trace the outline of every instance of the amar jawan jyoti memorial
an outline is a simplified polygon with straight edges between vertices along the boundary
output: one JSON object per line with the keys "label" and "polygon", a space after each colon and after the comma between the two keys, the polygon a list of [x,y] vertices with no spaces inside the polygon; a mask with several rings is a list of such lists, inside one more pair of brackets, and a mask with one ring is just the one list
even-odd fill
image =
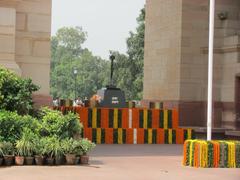
{"label": "amar jawan jyoti memorial", "polygon": [[[146,0],[146,21],[145,44],[144,73],[144,84],[143,101],[144,105],[148,106],[150,102],[163,102],[164,108],[177,108],[179,112],[180,125],[185,126],[195,126],[206,127],[207,76],[208,58],[208,19],[209,7],[208,0]],[[35,101],[41,104],[49,104],[51,100],[49,93],[50,53],[51,19],[51,0],[0,0],[0,64],[17,72],[20,76],[32,78],[35,83],[42,87],[35,95]],[[218,0],[216,3],[216,12],[214,60],[214,127],[236,128],[240,128],[240,0]]]}

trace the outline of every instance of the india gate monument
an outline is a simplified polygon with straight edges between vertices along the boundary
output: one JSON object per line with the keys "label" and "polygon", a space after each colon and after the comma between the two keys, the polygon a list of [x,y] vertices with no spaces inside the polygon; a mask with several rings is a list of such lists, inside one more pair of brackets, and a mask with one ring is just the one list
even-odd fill
{"label": "india gate monument", "polygon": [[49,93],[50,93],[49,80],[50,82],[50,60],[51,56],[50,49],[51,23],[51,0],[0,0],[0,64],[16,72],[23,77],[28,77],[32,78],[34,83],[42,87],[35,96],[34,99],[39,103],[48,104],[51,100]]}
{"label": "india gate monument", "polygon": [[[208,0],[146,0],[146,21],[145,44],[144,71],[144,81],[143,104],[148,105],[149,102],[163,102],[164,108],[178,108],[180,115],[180,125],[184,126],[199,127],[206,127],[207,102],[208,52],[208,28],[209,6]],[[50,49],[51,23],[51,0],[0,0],[0,64],[16,72],[23,77],[31,77],[35,83],[42,87],[34,96],[35,100],[39,103],[45,104],[52,100],[49,95],[50,67],[50,60],[51,56]],[[240,0],[216,0],[214,55],[214,116],[213,127],[218,127],[240,129]]]}

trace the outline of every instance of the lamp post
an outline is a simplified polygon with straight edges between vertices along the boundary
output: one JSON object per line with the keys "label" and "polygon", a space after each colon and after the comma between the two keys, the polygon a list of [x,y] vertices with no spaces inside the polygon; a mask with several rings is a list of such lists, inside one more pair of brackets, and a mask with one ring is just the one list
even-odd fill
{"label": "lamp post", "polygon": [[75,101],[76,99],[76,95],[77,87],[76,83],[77,85],[77,76],[78,72],[76,68],[74,68],[73,72],[75,80],[75,92],[74,90],[75,96]]}

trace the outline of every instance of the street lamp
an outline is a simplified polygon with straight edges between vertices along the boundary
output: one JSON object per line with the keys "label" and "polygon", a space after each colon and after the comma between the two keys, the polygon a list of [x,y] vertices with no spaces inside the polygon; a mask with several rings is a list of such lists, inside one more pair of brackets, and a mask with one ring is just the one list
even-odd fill
{"label": "street lamp", "polygon": [[74,68],[73,72],[75,80],[75,101],[76,99],[76,93],[77,89],[76,91],[77,87],[77,76],[78,72],[76,68]]}

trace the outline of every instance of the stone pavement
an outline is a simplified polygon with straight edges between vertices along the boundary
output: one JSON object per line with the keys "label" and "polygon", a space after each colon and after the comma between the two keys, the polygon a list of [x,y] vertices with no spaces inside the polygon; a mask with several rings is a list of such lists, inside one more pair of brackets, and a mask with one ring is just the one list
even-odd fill
{"label": "stone pavement", "polygon": [[159,180],[177,180],[175,179],[184,180],[225,180],[240,180],[240,169],[199,169],[187,167],[183,167],[181,164],[182,158],[182,145],[97,145],[96,149],[92,152],[91,165],[87,166],[71,166],[49,167],[44,166],[42,167],[33,166],[2,168],[0,168],[0,180],[68,180],[73,179],[92,180]]}

